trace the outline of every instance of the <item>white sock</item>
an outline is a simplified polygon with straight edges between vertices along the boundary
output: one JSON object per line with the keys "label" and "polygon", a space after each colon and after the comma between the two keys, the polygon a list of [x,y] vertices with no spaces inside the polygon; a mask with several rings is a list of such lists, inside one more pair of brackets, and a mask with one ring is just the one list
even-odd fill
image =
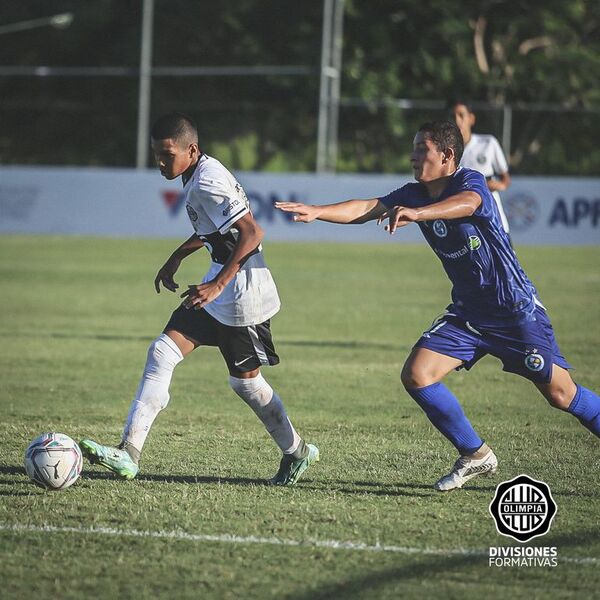
{"label": "white sock", "polygon": [[170,399],[169,388],[174,368],[184,358],[175,342],[165,334],[161,334],[149,346],[145,368],[135,397],[130,408],[123,435],[123,443],[131,445],[140,453],[151,427],[158,413],[166,407]]}
{"label": "white sock", "polygon": [[298,447],[302,440],[292,425],[287,415],[281,400],[259,372],[255,378],[243,379],[230,376],[229,381],[234,392],[248,404],[263,423],[268,432],[284,454],[292,454]]}

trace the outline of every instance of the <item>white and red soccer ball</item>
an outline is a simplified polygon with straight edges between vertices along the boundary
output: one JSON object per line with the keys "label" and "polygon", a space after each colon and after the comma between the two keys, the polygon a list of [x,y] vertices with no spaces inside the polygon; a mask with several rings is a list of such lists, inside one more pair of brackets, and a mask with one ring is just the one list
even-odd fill
{"label": "white and red soccer ball", "polygon": [[37,484],[49,490],[60,490],[68,488],[75,483],[81,474],[83,463],[82,453],[77,443],[66,434],[52,432],[42,434],[31,442],[25,453],[25,468],[28,476]]}

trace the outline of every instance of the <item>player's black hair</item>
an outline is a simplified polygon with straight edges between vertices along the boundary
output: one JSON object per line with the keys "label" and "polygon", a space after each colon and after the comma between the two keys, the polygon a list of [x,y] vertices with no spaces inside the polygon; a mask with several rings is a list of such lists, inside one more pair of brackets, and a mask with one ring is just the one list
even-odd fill
{"label": "player's black hair", "polygon": [[444,152],[450,148],[454,149],[455,163],[458,168],[464,149],[464,144],[462,135],[459,129],[455,123],[450,121],[435,121],[422,124],[418,131],[426,134],[427,138],[431,140],[439,151]]}
{"label": "player's black hair", "polygon": [[159,117],[153,124],[150,134],[154,140],[172,139],[176,141],[182,141],[186,143],[198,143],[198,136],[197,127],[193,119],[182,113],[176,112],[172,112]]}
{"label": "player's black hair", "polygon": [[457,106],[457,105],[461,105],[465,106],[470,113],[473,113],[473,106],[471,101],[465,98],[459,97],[461,96],[457,96],[449,99],[446,104],[446,108],[449,112]]}

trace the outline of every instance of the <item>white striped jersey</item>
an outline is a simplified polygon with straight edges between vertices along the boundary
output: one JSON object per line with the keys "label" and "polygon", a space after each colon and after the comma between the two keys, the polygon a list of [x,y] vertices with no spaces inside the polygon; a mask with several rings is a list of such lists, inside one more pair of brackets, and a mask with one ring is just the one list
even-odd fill
{"label": "white striped jersey", "polygon": [[[188,215],[197,236],[203,240],[212,260],[211,266],[202,282],[210,281],[216,277],[233,250],[238,234],[235,223],[250,211],[249,202],[242,187],[231,173],[217,160],[203,154],[192,176],[186,183],[183,190]],[[233,326],[245,326],[263,323],[277,313],[280,307],[279,296],[271,274],[264,261],[260,245],[217,299],[203,308],[222,324]]]}

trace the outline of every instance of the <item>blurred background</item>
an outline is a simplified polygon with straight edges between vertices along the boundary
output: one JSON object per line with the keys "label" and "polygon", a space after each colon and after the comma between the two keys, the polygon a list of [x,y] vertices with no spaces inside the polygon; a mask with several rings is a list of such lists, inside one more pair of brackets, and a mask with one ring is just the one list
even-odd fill
{"label": "blurred background", "polygon": [[[396,1],[320,0],[302,3],[285,0],[224,0],[217,2],[182,0],[20,1],[0,4],[0,232],[134,237],[188,237],[189,227],[179,181],[167,182],[157,174],[150,151],[149,129],[156,116],[175,110],[187,113],[198,122],[201,149],[224,163],[244,186],[254,213],[270,240],[384,241],[378,228],[297,227],[272,206],[276,200],[292,200],[315,204],[383,195],[413,179],[409,159],[414,133],[424,121],[448,117],[447,100],[458,97],[470,101],[477,117],[474,132],[495,135],[507,156],[513,184],[501,195],[513,238],[516,244],[600,244],[600,33],[600,2],[551,0]],[[399,241],[420,242],[418,227],[407,227]]]}
{"label": "blurred background", "polygon": [[202,147],[234,170],[275,172],[408,173],[408,153],[415,128],[425,120],[444,116],[447,98],[458,95],[473,100],[478,119],[475,131],[494,134],[504,147],[513,174],[600,176],[600,3],[581,0],[508,1],[484,0],[455,3],[417,0],[391,1],[327,0],[301,3],[284,0],[223,0],[219,2],[180,0],[20,1],[0,4],[0,161],[3,165],[55,165],[121,167],[152,166],[147,146],[147,124],[159,114],[176,109],[190,114],[199,124]]}

